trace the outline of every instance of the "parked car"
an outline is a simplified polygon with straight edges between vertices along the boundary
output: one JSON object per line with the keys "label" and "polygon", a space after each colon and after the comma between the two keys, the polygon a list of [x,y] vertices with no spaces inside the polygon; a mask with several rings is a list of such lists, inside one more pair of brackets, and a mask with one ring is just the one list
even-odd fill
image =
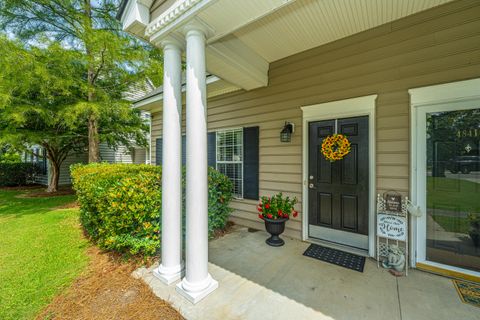
{"label": "parked car", "polygon": [[472,171],[480,171],[480,156],[456,156],[448,161],[447,166],[448,170],[452,173],[456,173],[460,172],[464,174],[468,174]]}

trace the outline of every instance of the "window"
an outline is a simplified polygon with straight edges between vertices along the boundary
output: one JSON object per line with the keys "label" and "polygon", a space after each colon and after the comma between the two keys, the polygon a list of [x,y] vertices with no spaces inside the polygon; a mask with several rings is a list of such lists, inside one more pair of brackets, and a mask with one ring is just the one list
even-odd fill
{"label": "window", "polygon": [[216,136],[216,164],[217,170],[230,178],[233,183],[233,193],[235,198],[243,198],[243,155],[244,151],[243,136],[243,128],[232,129],[217,131]]}

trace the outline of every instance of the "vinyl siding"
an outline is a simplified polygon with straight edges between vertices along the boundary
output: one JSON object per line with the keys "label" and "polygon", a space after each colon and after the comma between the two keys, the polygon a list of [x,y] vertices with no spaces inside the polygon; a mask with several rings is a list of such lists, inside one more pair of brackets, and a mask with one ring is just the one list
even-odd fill
{"label": "vinyl siding", "polygon": [[131,154],[130,153],[128,149],[124,146],[119,146],[115,151],[114,149],[109,147],[106,143],[101,143],[100,146],[100,150],[101,160],[104,161],[111,163],[133,163]]}
{"label": "vinyl siding", "polygon": [[[132,157],[125,146],[121,146],[116,150],[109,148],[106,143],[100,143],[100,150],[101,160],[106,162],[113,163],[133,163]],[[72,154],[68,156],[61,165],[60,170],[59,185],[71,185],[70,168],[71,165],[77,163],[88,163],[88,153],[86,152],[81,154]],[[48,173],[45,175],[38,175],[35,180],[35,182],[44,185],[48,185],[49,179],[49,175]],[[139,150],[137,163],[145,163],[145,149],[137,149]],[[47,163],[47,173],[51,169]]]}
{"label": "vinyl siding", "polygon": [[[34,182],[41,185],[48,185],[48,174],[39,174],[35,176]],[[48,167],[47,168],[47,173],[48,171]],[[48,165],[48,163],[46,164]]]}
{"label": "vinyl siding", "polygon": [[74,154],[67,156],[67,157],[61,165],[60,170],[59,185],[71,185],[70,166],[70,165],[78,163],[87,163],[88,161],[88,155],[87,153],[83,153],[81,154]]}
{"label": "vinyl siding", "polygon": [[[480,1],[467,0],[454,2],[358,34],[272,63],[269,72],[269,86],[247,92],[243,91],[208,99],[208,127],[210,131],[224,128],[252,126],[260,126],[260,195],[268,195],[279,191],[295,196],[300,200],[302,196],[302,106],[374,94],[378,94],[376,105],[376,177],[377,193],[395,189],[407,195],[409,190],[409,88],[425,86],[480,77]],[[256,228],[264,228],[255,213],[255,201],[235,200],[232,204],[234,222]],[[296,123],[291,143],[281,143],[279,139],[280,130],[286,120]],[[297,238],[301,237],[301,215],[287,223],[286,234]],[[152,113],[152,141],[161,135],[161,113]],[[152,163],[154,163],[155,146],[152,142]],[[303,207],[300,202],[299,207],[301,213]]]}

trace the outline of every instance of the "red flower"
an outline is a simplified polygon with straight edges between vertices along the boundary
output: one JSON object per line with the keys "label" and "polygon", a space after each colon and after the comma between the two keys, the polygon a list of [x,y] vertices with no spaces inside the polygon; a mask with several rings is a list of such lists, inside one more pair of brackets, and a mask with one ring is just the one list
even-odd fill
{"label": "red flower", "polygon": [[269,209],[270,207],[271,206],[267,203],[265,206],[266,209]]}
{"label": "red flower", "polygon": [[267,214],[267,218],[272,219],[273,218],[272,214],[268,213],[270,214]]}
{"label": "red flower", "polygon": [[279,216],[282,216],[283,214],[281,209],[279,209],[277,213],[278,213]]}
{"label": "red flower", "polygon": [[297,218],[296,217],[298,216],[298,212],[297,211],[293,211],[293,217]]}
{"label": "red flower", "polygon": [[258,217],[263,220],[264,218],[262,214],[258,214]]}
{"label": "red flower", "polygon": [[260,212],[262,212],[263,211],[261,207],[259,207],[256,209]]}

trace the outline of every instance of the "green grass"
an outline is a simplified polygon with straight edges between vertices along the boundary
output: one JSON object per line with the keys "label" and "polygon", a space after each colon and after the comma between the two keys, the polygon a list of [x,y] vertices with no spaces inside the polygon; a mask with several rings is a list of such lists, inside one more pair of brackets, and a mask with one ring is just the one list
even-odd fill
{"label": "green grass", "polygon": [[427,207],[446,210],[453,210],[471,213],[480,213],[480,184],[469,181],[436,177],[428,177],[427,182],[427,188],[428,194],[427,199]]}
{"label": "green grass", "polygon": [[433,215],[433,219],[443,228],[446,230],[444,231],[459,233],[464,234],[468,234],[468,232],[470,228],[470,224],[467,218],[466,217],[462,218],[452,217],[449,216]]}
{"label": "green grass", "polygon": [[88,258],[86,254],[87,241],[82,238],[81,231],[78,226],[78,209],[54,209],[62,205],[74,201],[74,196],[64,196],[44,198],[17,198],[21,191],[10,191],[0,190],[0,319],[32,319],[45,306],[64,288],[70,284],[85,268],[88,262]]}

